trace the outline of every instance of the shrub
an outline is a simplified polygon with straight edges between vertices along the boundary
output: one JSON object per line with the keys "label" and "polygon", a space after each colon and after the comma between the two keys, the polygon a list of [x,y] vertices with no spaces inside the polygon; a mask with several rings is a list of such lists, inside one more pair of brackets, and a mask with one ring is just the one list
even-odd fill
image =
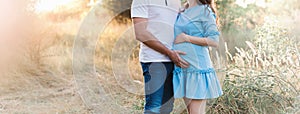
{"label": "shrub", "polygon": [[251,44],[250,40],[246,42],[249,48],[245,49],[236,47],[237,53],[233,56],[227,51],[229,61],[232,61],[232,64],[229,64],[226,69],[226,75],[223,86],[224,95],[216,99],[209,102],[208,113],[228,114],[237,113],[254,113],[258,114],[265,113],[271,113],[275,114],[280,113],[295,113],[299,107],[299,103],[296,98],[299,94],[299,87],[296,86],[300,84],[298,76],[299,76],[300,64],[300,55],[298,50],[299,44],[295,39],[295,37],[289,35],[288,29],[281,26],[276,22],[274,18],[270,18],[265,24],[256,29],[256,35]]}

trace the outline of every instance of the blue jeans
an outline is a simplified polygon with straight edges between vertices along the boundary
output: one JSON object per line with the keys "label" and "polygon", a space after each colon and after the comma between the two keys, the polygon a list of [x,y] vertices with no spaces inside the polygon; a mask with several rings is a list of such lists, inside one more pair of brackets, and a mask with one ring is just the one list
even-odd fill
{"label": "blue jeans", "polygon": [[143,71],[145,86],[145,99],[144,114],[168,114],[172,111],[173,107],[174,99],[173,94],[174,96],[173,87],[173,82],[172,84],[173,76],[174,64],[171,62],[154,62],[150,63],[141,63]]}

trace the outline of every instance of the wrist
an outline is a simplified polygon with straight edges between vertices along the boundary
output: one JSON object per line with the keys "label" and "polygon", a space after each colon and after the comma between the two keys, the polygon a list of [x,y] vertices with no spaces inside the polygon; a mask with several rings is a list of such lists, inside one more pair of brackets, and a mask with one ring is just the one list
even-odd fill
{"label": "wrist", "polygon": [[168,48],[165,52],[166,55],[169,56],[173,53],[173,51],[169,49]]}
{"label": "wrist", "polygon": [[186,34],[185,35],[186,41],[190,43],[192,43],[192,41],[190,40],[192,40],[191,36],[190,36]]}

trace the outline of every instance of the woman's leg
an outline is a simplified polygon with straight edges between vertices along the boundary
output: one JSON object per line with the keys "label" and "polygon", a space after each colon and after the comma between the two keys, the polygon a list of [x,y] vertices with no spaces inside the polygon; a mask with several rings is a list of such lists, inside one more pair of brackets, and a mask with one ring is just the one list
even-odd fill
{"label": "woman's leg", "polygon": [[193,99],[190,104],[189,107],[189,114],[205,114],[206,102],[206,100],[203,100]]}
{"label": "woman's leg", "polygon": [[188,111],[189,113],[189,105],[191,102],[193,100],[185,97],[183,98]]}
{"label": "woman's leg", "polygon": [[190,99],[184,98],[186,106],[187,106],[188,112],[190,114],[205,114],[206,102],[205,98],[204,100],[192,99]]}

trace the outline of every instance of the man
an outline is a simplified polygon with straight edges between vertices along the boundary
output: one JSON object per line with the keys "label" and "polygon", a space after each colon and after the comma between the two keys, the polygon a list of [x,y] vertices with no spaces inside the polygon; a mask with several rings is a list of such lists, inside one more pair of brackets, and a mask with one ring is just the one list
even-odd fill
{"label": "man", "polygon": [[144,77],[145,85],[145,101],[144,114],[168,114],[172,111],[174,99],[173,98],[173,85],[172,83],[174,63],[178,66],[185,68],[190,64],[180,58],[179,54],[185,54],[182,52],[171,50],[173,45],[174,37],[173,27],[181,4],[180,0],[133,0],[131,12],[131,16],[133,20],[135,31],[136,39],[140,41],[141,43],[139,58],[141,63]]}

